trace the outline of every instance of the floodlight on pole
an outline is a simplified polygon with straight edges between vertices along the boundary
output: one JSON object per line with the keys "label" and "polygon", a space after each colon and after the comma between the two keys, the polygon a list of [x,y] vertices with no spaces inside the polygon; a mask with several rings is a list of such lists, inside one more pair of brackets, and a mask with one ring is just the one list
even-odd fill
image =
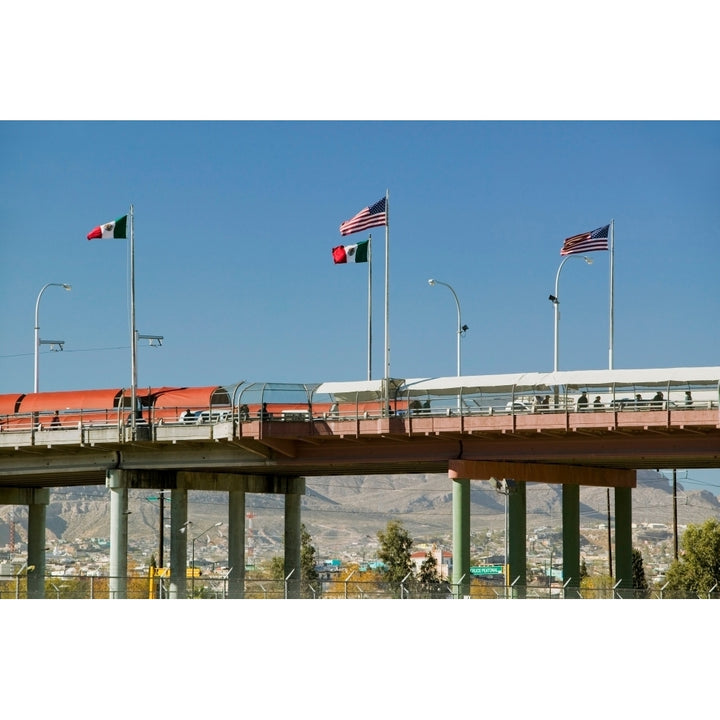
{"label": "floodlight on pole", "polygon": [[223,525],[222,521],[218,521],[208,528],[191,539],[192,546],[191,557],[191,598],[194,598],[194,590],[195,568],[195,541],[204,535],[214,528]]}
{"label": "floodlight on pole", "polygon": [[161,347],[165,336],[156,335],[142,334],[136,333],[136,340],[149,340],[148,344],[152,347]]}
{"label": "floodlight on pole", "polygon": [[55,349],[56,345],[59,350],[63,350],[64,340],[41,340],[39,336],[39,307],[41,298],[45,290],[49,287],[54,286],[61,287],[67,291],[72,289],[71,285],[64,283],[46,283],[41,289],[37,297],[35,307],[34,340],[34,391],[36,394],[39,390],[39,348],[41,344],[51,345],[51,349]]}

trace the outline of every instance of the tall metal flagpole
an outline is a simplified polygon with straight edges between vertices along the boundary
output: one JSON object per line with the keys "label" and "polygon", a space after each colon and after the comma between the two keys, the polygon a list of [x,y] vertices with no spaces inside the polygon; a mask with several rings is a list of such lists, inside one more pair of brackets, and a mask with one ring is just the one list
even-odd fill
{"label": "tall metal flagpole", "polygon": [[368,380],[372,380],[372,234],[370,234],[368,238]]}
{"label": "tall metal flagpole", "polygon": [[610,300],[609,323],[609,369],[613,369],[613,350],[614,328],[614,218],[610,225]]}
{"label": "tall metal flagpole", "polygon": [[130,210],[130,295],[131,317],[131,369],[132,373],[131,386],[131,431],[132,439],[136,440],[136,416],[135,411],[136,407],[137,379],[136,348],[137,335],[136,331],[135,312],[135,282],[134,259],[134,209],[131,203]]}
{"label": "tall metal flagpole", "polygon": [[389,218],[389,190],[386,190],[386,200],[385,249],[385,379],[384,398],[386,411],[389,415],[390,406],[389,399],[389,385],[390,371],[389,348]]}

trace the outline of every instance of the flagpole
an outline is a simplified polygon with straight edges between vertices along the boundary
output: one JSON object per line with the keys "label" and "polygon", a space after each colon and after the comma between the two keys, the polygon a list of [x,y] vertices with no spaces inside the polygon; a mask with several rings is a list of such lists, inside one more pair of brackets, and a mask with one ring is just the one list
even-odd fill
{"label": "flagpole", "polygon": [[390,405],[389,400],[389,385],[390,371],[389,348],[389,218],[389,190],[386,190],[386,198],[385,249],[385,384],[384,395],[386,412],[389,416]]}
{"label": "flagpole", "polygon": [[137,377],[136,352],[136,344],[137,338],[135,316],[135,281],[134,258],[134,209],[131,203],[130,210],[130,295],[131,317],[131,370],[132,374],[131,383],[131,436],[134,441],[136,438],[136,399]]}
{"label": "flagpole", "polygon": [[609,369],[613,369],[613,350],[614,328],[614,218],[610,225],[610,299],[609,322]]}
{"label": "flagpole", "polygon": [[368,380],[372,380],[372,234],[370,234],[368,238]]}

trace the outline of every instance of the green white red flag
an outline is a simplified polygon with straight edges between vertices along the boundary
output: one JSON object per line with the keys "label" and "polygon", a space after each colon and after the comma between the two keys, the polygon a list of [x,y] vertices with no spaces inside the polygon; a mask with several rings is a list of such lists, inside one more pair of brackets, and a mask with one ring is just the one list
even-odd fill
{"label": "green white red flag", "polygon": [[367,240],[351,245],[337,246],[332,249],[332,255],[335,264],[352,263],[364,263],[368,262],[368,255],[369,241]]}
{"label": "green white red flag", "polygon": [[127,215],[117,219],[117,220],[103,224],[93,229],[87,236],[87,240],[98,239],[127,238]]}

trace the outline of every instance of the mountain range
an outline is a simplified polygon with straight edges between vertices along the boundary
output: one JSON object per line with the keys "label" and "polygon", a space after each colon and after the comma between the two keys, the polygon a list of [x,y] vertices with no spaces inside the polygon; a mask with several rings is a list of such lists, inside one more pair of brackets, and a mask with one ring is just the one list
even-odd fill
{"label": "mountain range", "polygon": [[[388,476],[338,476],[306,478],[306,495],[302,499],[302,520],[320,556],[349,554],[356,557],[371,553],[377,546],[377,532],[385,529],[389,520],[398,520],[407,529],[415,544],[432,543],[452,546],[452,485],[445,474],[407,474]],[[108,538],[110,523],[109,493],[103,486],[51,489],[46,523],[48,543],[76,542],[93,538]],[[246,542],[258,558],[282,553],[284,519],[283,496],[248,494],[246,498]],[[652,471],[638,471],[638,485],[633,491],[633,523],[672,527],[674,520],[673,481],[662,474]],[[471,535],[487,535],[504,530],[506,497],[488,481],[473,481],[471,491]],[[562,528],[562,486],[531,483],[527,489],[527,526],[529,532],[550,528]],[[160,514],[157,494],[146,491],[129,491],[129,544],[156,544],[159,538]],[[707,491],[686,490],[679,480],[676,484],[677,523],[681,527],[713,518],[720,520],[720,498]],[[228,524],[227,494],[191,490],[188,494],[188,518],[200,532],[218,522]],[[613,491],[605,488],[580,487],[580,527],[597,528],[605,525],[614,514]],[[26,541],[27,509],[4,506],[0,510],[0,548],[10,543],[12,522],[16,540]],[[164,505],[164,524],[169,534],[170,504],[168,500]],[[212,530],[223,536],[221,526]]]}

